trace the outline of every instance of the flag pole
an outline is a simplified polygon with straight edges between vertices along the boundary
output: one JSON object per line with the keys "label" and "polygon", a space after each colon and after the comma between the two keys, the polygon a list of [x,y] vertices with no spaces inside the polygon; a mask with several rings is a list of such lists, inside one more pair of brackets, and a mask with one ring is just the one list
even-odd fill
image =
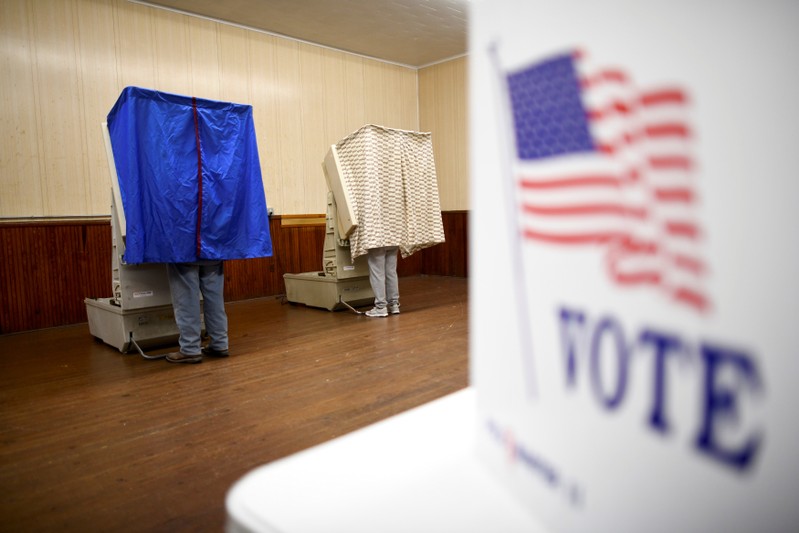
{"label": "flag pole", "polygon": [[501,172],[503,176],[506,210],[506,221],[509,240],[510,261],[513,275],[520,288],[515,297],[521,355],[527,393],[529,397],[537,397],[537,385],[531,337],[527,329],[531,327],[529,310],[527,300],[527,282],[524,272],[522,254],[522,241],[517,212],[515,177],[512,168],[512,162],[514,157],[513,140],[509,138],[509,132],[513,131],[512,120],[508,113],[511,107],[506,76],[499,57],[497,40],[493,40],[488,47],[488,54],[495,73],[495,91],[498,104],[497,122],[499,132]]}

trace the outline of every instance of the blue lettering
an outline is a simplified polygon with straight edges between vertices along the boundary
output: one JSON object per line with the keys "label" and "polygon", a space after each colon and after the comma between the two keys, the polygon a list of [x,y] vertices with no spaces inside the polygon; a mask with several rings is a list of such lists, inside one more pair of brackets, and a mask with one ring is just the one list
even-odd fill
{"label": "blue lettering", "polygon": [[717,378],[722,369],[728,368],[736,373],[750,389],[756,392],[760,389],[760,379],[752,359],[744,353],[709,345],[702,345],[701,352],[705,368],[703,414],[701,426],[696,441],[697,449],[713,458],[741,470],[746,469],[754,458],[762,440],[760,434],[751,434],[747,440],[738,447],[726,447],[719,442],[717,424],[729,419],[737,423],[737,399],[739,390],[722,387]]}
{"label": "blue lettering", "polygon": [[566,379],[567,385],[575,385],[577,346],[578,340],[573,332],[575,328],[569,327],[572,323],[576,324],[580,329],[579,334],[583,335],[585,317],[582,312],[561,308],[560,311],[560,327],[562,344],[564,348],[566,359]]}
{"label": "blue lettering", "polygon": [[[610,411],[618,409],[624,402],[628,384],[632,349],[646,348],[653,352],[652,388],[651,405],[648,412],[647,427],[660,434],[670,433],[672,427],[667,408],[670,389],[667,375],[668,361],[679,355],[699,352],[704,374],[695,381],[702,401],[699,414],[700,420],[694,443],[697,450],[705,456],[732,468],[744,470],[750,467],[759,452],[763,438],[760,431],[742,427],[739,405],[746,393],[758,393],[761,388],[761,380],[753,357],[747,353],[702,342],[698,348],[676,334],[659,331],[650,327],[643,328],[637,336],[637,344],[628,344],[622,324],[611,316],[602,316],[598,322],[591,321],[583,311],[561,307],[558,313],[567,388],[576,388],[579,360],[587,361],[591,389],[595,398],[603,408]],[[603,365],[615,364],[615,376],[611,371],[602,372]],[[729,437],[729,429],[745,432],[743,436]]]}
{"label": "blue lettering", "polygon": [[669,431],[669,424],[664,413],[664,406],[666,393],[665,374],[665,363],[667,355],[682,349],[682,343],[679,337],[663,333],[650,329],[645,329],[638,339],[643,343],[649,343],[655,346],[654,363],[653,404],[649,419],[649,423],[655,430],[665,433]]}
{"label": "blue lettering", "polygon": [[[624,335],[619,324],[614,319],[607,317],[600,322],[594,332],[591,345],[591,372],[593,389],[597,397],[607,409],[615,409],[622,402],[626,389],[629,353],[625,343]],[[602,387],[600,352],[600,341],[607,330],[615,341],[617,360],[617,375],[615,391],[611,394],[605,394]]]}

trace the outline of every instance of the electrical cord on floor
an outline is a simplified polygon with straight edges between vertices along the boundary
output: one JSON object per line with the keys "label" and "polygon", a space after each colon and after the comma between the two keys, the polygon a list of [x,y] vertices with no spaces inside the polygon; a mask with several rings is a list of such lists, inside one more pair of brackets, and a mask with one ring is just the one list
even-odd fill
{"label": "electrical cord on floor", "polygon": [[130,341],[137,350],[142,357],[149,360],[154,360],[161,359],[165,358],[167,354],[153,355],[147,355],[140,347],[133,338],[133,332],[130,332]]}
{"label": "electrical cord on floor", "polygon": [[359,315],[364,314],[363,312],[359,311],[353,307],[348,303],[341,298],[341,295],[339,298],[339,303],[341,303],[354,312]]}

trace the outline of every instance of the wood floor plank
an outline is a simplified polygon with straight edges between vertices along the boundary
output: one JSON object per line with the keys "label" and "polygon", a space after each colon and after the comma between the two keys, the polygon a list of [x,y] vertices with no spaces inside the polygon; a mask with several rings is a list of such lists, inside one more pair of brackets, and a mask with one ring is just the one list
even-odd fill
{"label": "wood floor plank", "polygon": [[251,469],[461,389],[468,385],[468,280],[450,277],[401,277],[402,314],[373,320],[350,312],[329,312],[281,302],[272,298],[227,303],[232,355],[226,359],[207,359],[200,365],[176,365],[123,354],[91,338],[87,324],[0,336],[0,490],[0,531],[223,531],[225,494],[232,484]]}

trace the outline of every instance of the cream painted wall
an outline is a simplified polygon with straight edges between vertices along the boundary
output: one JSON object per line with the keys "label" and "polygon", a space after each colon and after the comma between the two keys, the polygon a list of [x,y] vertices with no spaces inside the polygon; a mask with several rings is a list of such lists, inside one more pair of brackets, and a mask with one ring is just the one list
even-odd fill
{"label": "cream painted wall", "polygon": [[109,215],[109,174],[100,125],[124,87],[132,85],[205,98],[252,104],[267,201],[277,214],[324,213],[326,186],[320,165],[328,146],[366,123],[433,132],[443,210],[467,209],[467,179],[465,95],[465,59],[417,70],[120,0],[1,0],[0,7],[0,130],[3,134],[0,152],[0,218],[88,216]]}
{"label": "cream painted wall", "polygon": [[418,70],[419,88],[420,128],[424,131],[432,131],[432,136],[442,210],[466,210],[469,205],[468,191],[469,187],[468,130],[468,96],[467,91],[468,79],[467,75],[468,59],[463,57]]}

